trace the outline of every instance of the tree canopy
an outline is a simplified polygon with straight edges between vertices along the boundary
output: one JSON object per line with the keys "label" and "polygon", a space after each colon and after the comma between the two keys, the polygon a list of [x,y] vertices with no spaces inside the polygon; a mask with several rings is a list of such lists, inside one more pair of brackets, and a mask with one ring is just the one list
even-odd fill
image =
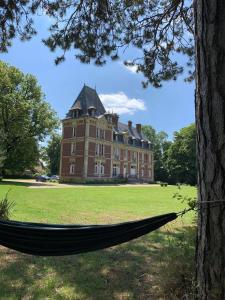
{"label": "tree canopy", "polygon": [[2,168],[5,170],[10,170],[11,172],[22,171],[26,168],[29,168],[35,164],[39,157],[38,142],[43,141],[46,136],[51,133],[53,129],[57,127],[58,123],[58,120],[55,113],[51,108],[49,104],[44,100],[44,96],[35,78],[31,75],[26,75],[16,68],[0,61],[0,127],[2,143],[2,148],[1,150],[4,154],[4,160],[2,160]]}
{"label": "tree canopy", "polygon": [[65,59],[65,53],[69,50],[75,51],[74,56],[84,63],[94,62],[98,66],[106,63],[108,56],[113,60],[118,59],[125,49],[131,46],[138,49],[138,56],[124,62],[128,65],[133,65],[137,66],[137,72],[141,72],[147,78],[142,84],[146,87],[149,83],[159,88],[164,80],[176,79],[184,70],[184,66],[180,64],[177,54],[182,53],[187,57],[186,66],[189,70],[186,79],[193,80],[193,68],[194,49],[193,36],[193,11],[192,0],[136,0],[132,1],[102,0],[93,1],[87,0],[72,1],[68,0],[55,0],[51,1],[45,0],[30,0],[8,1],[0,2],[0,17],[2,21],[0,25],[0,51],[7,51],[11,44],[14,37],[18,36],[22,40],[28,40],[37,33],[34,22],[34,15],[41,12],[51,18],[51,25],[49,29],[49,36],[43,42],[52,50],[61,49],[62,53],[54,62],[59,63]]}
{"label": "tree canopy", "polygon": [[173,184],[176,183],[185,183],[195,185],[197,182],[196,153],[196,128],[194,124],[188,126],[181,129],[180,131],[174,132],[174,136],[173,141],[168,141],[168,136],[164,131],[157,132],[153,127],[149,125],[143,127],[143,131],[148,138],[152,143],[154,154],[154,161],[155,181],[165,181]]}
{"label": "tree canopy", "polygon": [[60,134],[54,133],[51,136],[45,149],[47,155],[48,161],[48,167],[49,171],[52,175],[56,175],[59,174],[60,160],[61,141],[62,138]]}

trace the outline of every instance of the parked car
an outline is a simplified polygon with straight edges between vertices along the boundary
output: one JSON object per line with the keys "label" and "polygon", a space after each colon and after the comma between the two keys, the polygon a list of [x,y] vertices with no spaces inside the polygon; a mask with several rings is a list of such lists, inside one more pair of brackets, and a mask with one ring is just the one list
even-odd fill
{"label": "parked car", "polygon": [[49,178],[52,180],[59,180],[59,176],[57,175],[53,175]]}
{"label": "parked car", "polygon": [[51,178],[46,175],[40,175],[36,177],[36,181],[39,182],[45,182]]}

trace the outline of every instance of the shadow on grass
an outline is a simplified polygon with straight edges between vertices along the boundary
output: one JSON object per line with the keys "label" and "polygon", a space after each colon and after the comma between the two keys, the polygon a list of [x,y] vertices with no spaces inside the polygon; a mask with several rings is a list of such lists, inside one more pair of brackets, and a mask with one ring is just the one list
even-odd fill
{"label": "shadow on grass", "polygon": [[46,183],[38,182],[33,181],[33,182],[14,181],[7,180],[5,181],[0,181],[0,186],[9,185],[16,186],[33,187],[43,187],[41,186],[48,187],[53,187],[51,186],[55,187],[50,183],[51,184]]}
{"label": "shadow on grass", "polygon": [[21,182],[6,180],[8,181],[2,180],[4,181],[0,181],[0,186],[8,185],[19,186],[29,186],[33,184],[25,182]]}
{"label": "shadow on grass", "polygon": [[191,278],[193,277],[194,263],[194,250],[195,228],[190,226],[171,232],[157,231],[131,242],[105,250],[75,256],[59,257],[37,257],[20,254],[5,248],[0,248],[0,299],[80,299],[105,300],[130,299],[134,300],[159,299],[181,299],[181,295],[188,292]]}

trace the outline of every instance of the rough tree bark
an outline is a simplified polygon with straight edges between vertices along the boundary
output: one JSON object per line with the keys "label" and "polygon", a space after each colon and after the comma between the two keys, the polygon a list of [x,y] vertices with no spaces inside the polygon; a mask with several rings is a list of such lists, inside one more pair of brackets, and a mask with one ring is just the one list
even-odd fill
{"label": "rough tree bark", "polygon": [[204,300],[207,299],[225,300],[225,202],[205,203],[200,203],[203,201],[212,201],[225,200],[225,0],[194,0],[195,20],[196,62],[196,108],[197,142],[198,172],[199,193],[198,195],[199,207],[198,230],[197,257],[197,271],[198,299]]}

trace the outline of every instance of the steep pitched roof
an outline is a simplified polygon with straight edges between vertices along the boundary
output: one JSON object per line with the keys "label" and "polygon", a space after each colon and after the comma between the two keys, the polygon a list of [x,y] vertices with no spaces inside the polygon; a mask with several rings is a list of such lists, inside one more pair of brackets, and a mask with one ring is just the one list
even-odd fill
{"label": "steep pitched roof", "polygon": [[106,112],[104,107],[96,91],[96,90],[93,89],[85,85],[84,86],[81,91],[77,98],[73,104],[70,110],[77,109],[77,108],[82,110],[82,115],[84,115],[88,113],[88,108],[95,108],[96,110],[96,115],[102,115]]}
{"label": "steep pitched roof", "polygon": [[137,139],[148,141],[147,137],[145,136],[143,132],[139,133],[138,132],[136,128],[132,127],[129,129],[128,125],[120,122],[118,122],[118,125],[116,129],[114,126],[114,131],[118,133],[128,132],[129,136],[131,136]]}

